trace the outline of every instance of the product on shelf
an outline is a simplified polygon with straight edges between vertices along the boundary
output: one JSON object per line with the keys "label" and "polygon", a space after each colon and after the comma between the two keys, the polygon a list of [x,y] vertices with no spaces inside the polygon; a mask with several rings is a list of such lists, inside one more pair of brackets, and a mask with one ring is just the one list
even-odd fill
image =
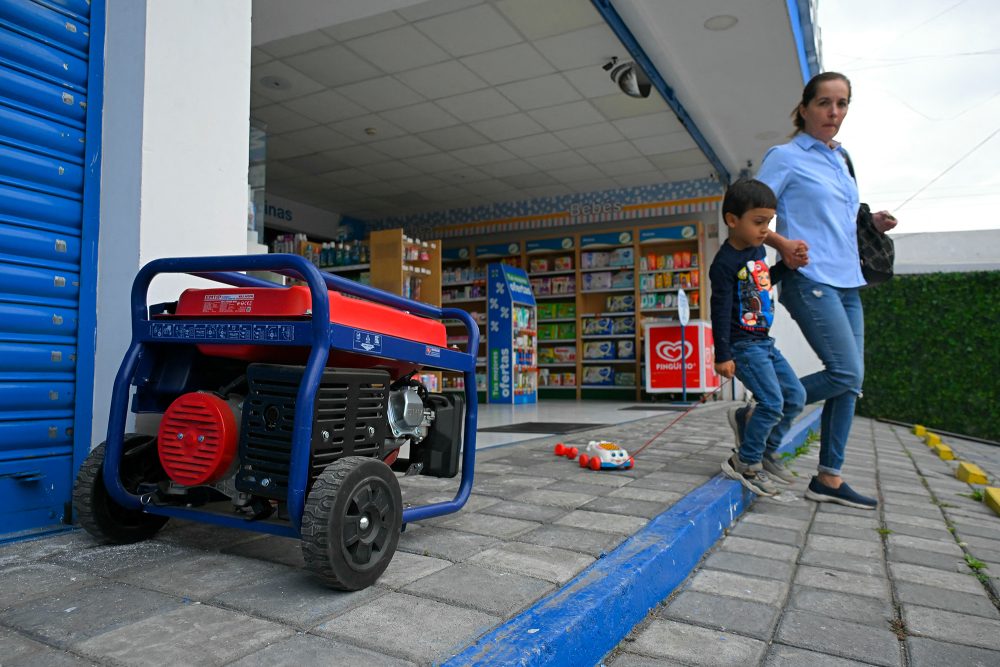
{"label": "product on shelf", "polygon": [[617,340],[617,359],[635,359],[635,344],[633,340]]}
{"label": "product on shelf", "polygon": [[634,264],[634,254],[632,248],[618,248],[611,252],[608,265],[614,267],[632,267]]}
{"label": "product on shelf", "polygon": [[583,358],[589,360],[606,360],[615,358],[615,345],[613,341],[588,341],[583,343]]}
{"label": "product on shelf", "polygon": [[576,326],[575,322],[569,322],[567,323],[560,323],[556,326],[558,330],[556,338],[561,339],[576,339]]}
{"label": "product on shelf", "polygon": [[564,318],[576,318],[576,304],[572,302],[556,302],[556,317],[561,319]]}
{"label": "product on shelf", "polygon": [[613,382],[615,386],[636,386],[636,373],[629,371],[620,371],[620,370],[615,373]]}
{"label": "product on shelf", "polygon": [[615,371],[612,366],[585,366],[583,370],[583,384],[588,385],[614,385]]}
{"label": "product on shelf", "polygon": [[620,295],[607,296],[607,312],[629,312],[635,310],[635,300],[633,295],[627,294]]}
{"label": "product on shelf", "polygon": [[545,320],[556,319],[557,317],[556,313],[557,311],[555,302],[543,302],[538,304],[537,311],[538,318],[540,322]]}
{"label": "product on shelf", "polygon": [[566,256],[561,256],[553,258],[553,270],[558,271],[564,271],[573,270],[573,255],[568,255]]}
{"label": "product on shelf", "polygon": [[611,333],[617,335],[634,334],[636,330],[636,321],[634,316],[629,316],[627,317],[615,317],[611,318],[612,322],[612,328]]}
{"label": "product on shelf", "polygon": [[584,336],[596,335],[609,335],[613,333],[613,318],[605,317],[586,317],[582,319],[583,330],[582,332]]}

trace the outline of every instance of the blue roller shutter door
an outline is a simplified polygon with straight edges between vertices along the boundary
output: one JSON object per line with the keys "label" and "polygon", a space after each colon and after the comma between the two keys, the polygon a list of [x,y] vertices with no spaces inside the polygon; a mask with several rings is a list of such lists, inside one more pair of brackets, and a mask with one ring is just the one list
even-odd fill
{"label": "blue roller shutter door", "polygon": [[[84,193],[88,158],[95,158],[98,152],[86,142],[91,4],[88,0],[0,0],[0,538],[67,522],[74,469],[74,431],[83,423],[89,432],[89,413],[79,422],[76,414],[78,353],[93,354],[92,343],[81,347],[79,320],[87,322],[92,340],[93,314],[80,318],[81,259],[92,242],[84,232]],[[90,386],[82,387],[89,397]]]}

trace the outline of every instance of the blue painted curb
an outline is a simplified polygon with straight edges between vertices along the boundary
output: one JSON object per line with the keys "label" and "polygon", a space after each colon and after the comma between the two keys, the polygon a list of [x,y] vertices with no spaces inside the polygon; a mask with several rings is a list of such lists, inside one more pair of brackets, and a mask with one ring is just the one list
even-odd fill
{"label": "blue painted curb", "polygon": [[[443,667],[498,665],[595,665],[686,578],[719,537],[753,501],[754,496],[739,483],[719,474],[687,495],[610,553],[593,564],[564,586],[484,636],[477,642],[443,663]],[[793,426],[779,451],[791,451],[805,440],[810,429],[817,428],[821,410],[816,408]]]}

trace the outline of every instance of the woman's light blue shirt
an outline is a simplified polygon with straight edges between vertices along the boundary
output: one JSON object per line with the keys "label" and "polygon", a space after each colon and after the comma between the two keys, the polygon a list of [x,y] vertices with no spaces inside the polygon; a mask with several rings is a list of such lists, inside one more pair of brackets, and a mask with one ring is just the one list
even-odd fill
{"label": "woman's light blue shirt", "polygon": [[861,272],[857,247],[856,222],[859,205],[858,189],[848,170],[844,157],[846,153],[839,145],[832,149],[821,141],[805,133],[799,133],[788,143],[773,147],[767,152],[756,178],[770,186],[778,197],[777,218],[777,232],[788,239],[803,240],[809,245],[809,264],[798,271],[811,280],[841,288],[859,287],[866,284]]}

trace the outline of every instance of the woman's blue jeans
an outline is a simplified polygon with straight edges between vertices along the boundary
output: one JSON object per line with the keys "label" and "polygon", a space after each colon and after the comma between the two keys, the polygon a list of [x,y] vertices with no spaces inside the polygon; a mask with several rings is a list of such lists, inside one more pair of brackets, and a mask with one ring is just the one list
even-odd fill
{"label": "woman's blue jeans", "polygon": [[825,401],[821,417],[821,427],[819,471],[839,476],[843,465],[848,437],[853,420],[856,399],[861,394],[864,372],[864,322],[862,306],[858,288],[837,288],[811,280],[792,270],[781,283],[779,300],[789,311],[813,350],[824,365],[824,370],[801,378],[806,394],[806,404]]}

